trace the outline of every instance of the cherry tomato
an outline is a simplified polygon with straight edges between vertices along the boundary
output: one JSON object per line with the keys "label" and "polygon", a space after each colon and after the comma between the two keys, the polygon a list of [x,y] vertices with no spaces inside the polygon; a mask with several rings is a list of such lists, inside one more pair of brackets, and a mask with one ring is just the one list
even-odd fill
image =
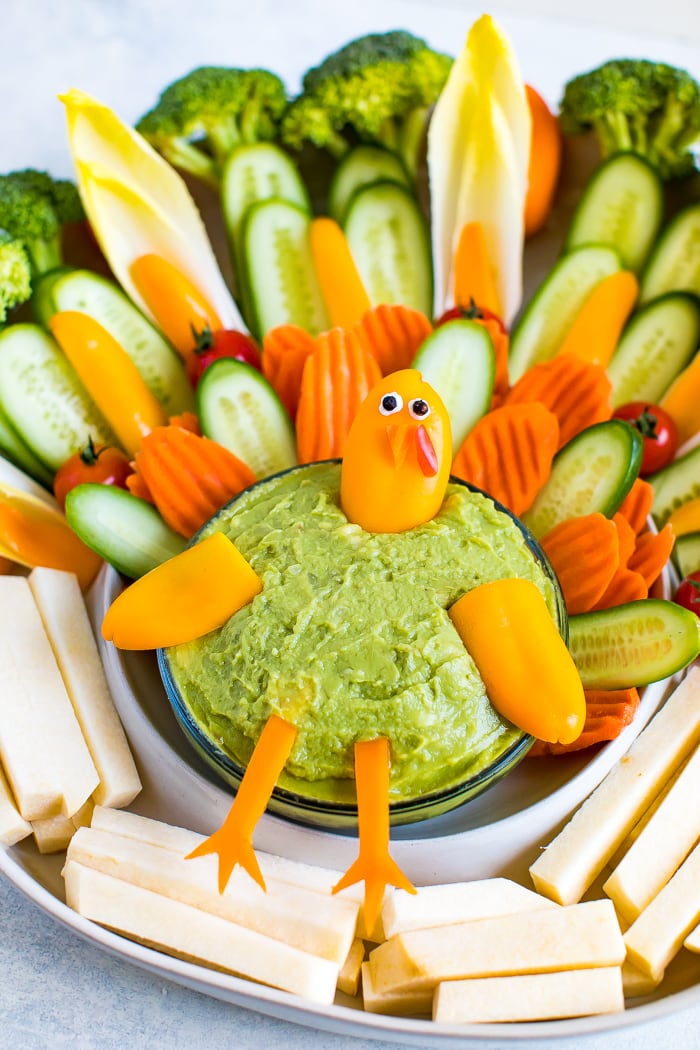
{"label": "cherry tomato", "polygon": [[236,330],[222,329],[213,331],[206,326],[200,333],[196,334],[196,346],[186,359],[186,371],[192,385],[195,389],[203,373],[212,362],[223,357],[233,358],[244,362],[261,371],[261,356],[256,344],[250,336]]}
{"label": "cherry tomato", "polygon": [[694,612],[700,618],[700,570],[688,575],[680,584],[674,596],[674,601],[680,605]]}
{"label": "cherry tomato", "polygon": [[86,445],[67,459],[58,470],[54,478],[54,494],[60,506],[64,508],[66,496],[70,490],[82,483],[99,483],[126,488],[126,480],[133,472],[129,459],[121,450],[110,446],[95,446],[91,437]]}
{"label": "cherry tomato", "polygon": [[644,439],[643,457],[640,472],[641,477],[645,477],[658,471],[670,463],[678,447],[678,435],[676,426],[670,415],[658,405],[642,402],[631,402],[618,407],[613,413],[614,417],[628,422],[638,430]]}
{"label": "cherry tomato", "polygon": [[459,319],[474,320],[495,321],[501,328],[502,332],[506,333],[506,328],[501,319],[496,313],[484,307],[477,306],[473,299],[469,306],[458,305],[450,308],[443,313],[434,323],[436,328],[437,327],[450,321]]}

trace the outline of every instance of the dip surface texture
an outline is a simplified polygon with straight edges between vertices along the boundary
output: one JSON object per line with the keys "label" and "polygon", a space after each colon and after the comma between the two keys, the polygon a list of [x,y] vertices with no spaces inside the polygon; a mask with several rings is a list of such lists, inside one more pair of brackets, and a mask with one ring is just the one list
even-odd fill
{"label": "dip surface texture", "polygon": [[334,794],[318,782],[353,777],[353,744],[358,740],[387,735],[391,748],[391,800],[417,798],[480,772],[523,735],[492,709],[475,666],[445,611],[467,590],[490,580],[511,576],[525,577],[538,585],[552,611],[555,603],[552,583],[536,561],[517,525],[488,499],[458,484],[450,484],[441,512],[429,523],[401,534],[371,534],[348,522],[339,506],[340,467],[335,463],[322,463],[291,471],[255,485],[223,510],[203,531],[224,531],[263,579],[263,591],[220,629],[199,640],[167,650],[173,680],[204,734],[238,763],[245,765],[268,717],[276,712],[294,724],[299,732],[286,769],[293,777],[317,783],[321,794]]}

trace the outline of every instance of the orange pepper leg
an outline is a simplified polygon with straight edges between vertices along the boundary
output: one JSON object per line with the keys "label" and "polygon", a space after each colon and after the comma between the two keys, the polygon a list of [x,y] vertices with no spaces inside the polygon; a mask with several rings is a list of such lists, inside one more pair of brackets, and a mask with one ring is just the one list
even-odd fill
{"label": "orange pepper leg", "polygon": [[297,732],[297,728],[279,716],[273,714],[266,724],[253,753],[230,810],[222,826],[188,855],[188,859],[215,853],[219,858],[219,892],[223,893],[236,864],[240,864],[264,890],[265,884],[252,844],[253,832],[268,803],[273,789],[291,751]]}
{"label": "orange pepper leg", "polygon": [[359,856],[333,888],[334,893],[363,880],[365,884],[364,911],[365,929],[370,932],[375,926],[381,910],[385,887],[392,885],[412,893],[417,892],[389,854],[389,746],[386,737],[355,743],[355,773],[358,807],[359,835]]}

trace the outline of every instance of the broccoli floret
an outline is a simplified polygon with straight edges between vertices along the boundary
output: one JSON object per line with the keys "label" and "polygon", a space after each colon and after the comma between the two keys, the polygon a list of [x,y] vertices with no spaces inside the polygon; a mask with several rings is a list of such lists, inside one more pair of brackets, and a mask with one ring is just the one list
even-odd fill
{"label": "broccoli floret", "polygon": [[4,323],[8,311],[28,300],[31,294],[31,268],[29,259],[21,241],[17,240],[4,230],[0,230],[0,327]]}
{"label": "broccoli floret", "polygon": [[32,274],[36,276],[63,264],[61,239],[62,228],[65,223],[80,221],[85,217],[76,186],[68,180],[54,180],[48,173],[29,169],[0,175],[0,227],[22,244],[31,264]]}
{"label": "broccoli floret", "polygon": [[305,74],[301,93],[290,105],[282,121],[281,133],[283,142],[292,149],[301,150],[305,142],[328,150],[336,157],[342,156],[357,140],[376,143],[400,153],[411,170],[415,171],[417,152],[430,107],[436,100],[447,79],[453,61],[450,56],[432,50],[425,41],[405,31],[398,30],[381,34],[369,34],[352,41]]}
{"label": "broccoli floret", "polygon": [[280,78],[267,70],[259,69],[246,70],[221,67],[201,67],[169,85],[162,93],[155,107],[143,116],[137,124],[137,129],[170,163],[218,189],[222,165],[237,145],[276,139],[280,119],[287,105],[286,89]]}
{"label": "broccoli floret", "polygon": [[591,129],[595,130],[604,158],[617,151],[634,151],[647,159],[665,180],[686,176],[696,168],[693,147],[700,139],[700,85],[688,72],[666,64],[634,59],[618,59],[609,61],[587,73],[579,75],[566,84],[560,107],[561,128],[567,134],[576,134]]}

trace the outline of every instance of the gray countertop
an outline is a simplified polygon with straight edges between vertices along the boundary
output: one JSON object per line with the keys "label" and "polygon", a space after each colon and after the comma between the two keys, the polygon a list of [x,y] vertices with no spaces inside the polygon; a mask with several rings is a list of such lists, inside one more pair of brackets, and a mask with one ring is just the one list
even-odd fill
{"label": "gray countertop", "polygon": [[[58,93],[74,85],[99,96],[127,119],[137,119],[168,81],[199,64],[266,65],[278,71],[293,88],[303,70],[335,46],[366,30],[405,26],[427,37],[435,45],[454,52],[480,9],[452,1],[355,0],[350,4],[279,0],[199,0],[198,4],[176,0],[51,0],[4,0],[0,85],[4,102],[0,170],[36,165],[67,176],[71,172]],[[313,1030],[233,1006],[163,980],[111,955],[57,923],[0,875],[0,1047],[61,1049],[194,1046],[202,1039],[210,1049],[229,1047],[361,1049],[378,1043]],[[500,16],[523,57],[523,73],[553,102],[566,76],[615,53],[646,54],[688,65],[700,66],[700,8],[683,0],[620,2],[614,5],[592,0],[583,13],[556,0],[534,0],[528,5],[516,1],[489,4],[489,11]],[[662,1050],[700,1044],[700,1005],[616,1034],[587,1036],[590,1050],[611,1047]],[[580,1038],[555,1042],[564,1050],[582,1045]],[[576,33],[571,32],[569,11],[577,11]],[[550,15],[545,27],[533,16]],[[480,1041],[480,1047],[503,1045]]]}

